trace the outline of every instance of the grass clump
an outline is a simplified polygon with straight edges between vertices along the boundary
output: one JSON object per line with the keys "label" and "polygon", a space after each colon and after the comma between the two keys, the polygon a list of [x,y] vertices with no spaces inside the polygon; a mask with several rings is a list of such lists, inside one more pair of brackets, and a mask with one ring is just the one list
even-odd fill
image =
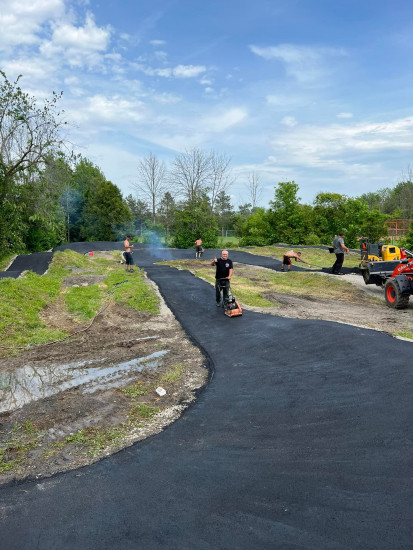
{"label": "grass clump", "polygon": [[148,405],[144,403],[139,403],[131,409],[129,417],[133,421],[149,419],[161,410],[157,407],[153,407]]}
{"label": "grass clump", "polygon": [[106,429],[89,428],[81,430],[75,434],[67,437],[64,443],[72,443],[78,446],[87,448],[87,454],[91,456],[95,456],[108,447],[116,445],[126,436],[126,430],[124,426],[114,428]]}
{"label": "grass clump", "polygon": [[6,278],[0,280],[0,338],[3,346],[24,346],[32,343],[39,344],[67,335],[61,331],[47,329],[38,316],[45,306],[57,299],[60,289],[60,281],[54,277],[40,276],[31,272],[21,279],[12,279]]}
{"label": "grass clump", "polygon": [[127,274],[118,270],[113,272],[105,279],[105,283],[111,291],[116,301],[136,310],[150,312],[148,313],[159,314],[159,301],[154,289],[147,284],[144,280],[143,273],[137,272],[131,274]]}
{"label": "grass clump", "polygon": [[172,366],[171,370],[166,373],[163,374],[160,380],[161,385],[162,384],[167,384],[176,382],[180,380],[181,379],[186,368],[184,364],[180,363],[179,363]]}
{"label": "grass clump", "polygon": [[82,287],[73,287],[69,288],[65,295],[65,301],[67,308],[70,313],[74,313],[85,319],[90,319],[94,317],[98,311],[102,303],[104,295],[104,291],[98,284]]}
{"label": "grass clump", "polygon": [[11,431],[6,436],[1,443],[0,454],[0,474],[10,471],[21,464],[24,460],[28,452],[39,446],[40,435],[36,427],[31,421],[27,420],[24,424],[20,425],[15,423]]}
{"label": "grass clump", "polygon": [[125,388],[121,389],[121,392],[128,397],[132,399],[134,399],[144,395],[148,393],[148,388],[141,382],[139,381],[134,384]]}

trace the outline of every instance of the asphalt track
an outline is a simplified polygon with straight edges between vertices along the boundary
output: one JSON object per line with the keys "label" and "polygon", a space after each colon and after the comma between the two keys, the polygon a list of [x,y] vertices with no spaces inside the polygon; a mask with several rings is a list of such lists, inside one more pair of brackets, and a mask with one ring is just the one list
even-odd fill
{"label": "asphalt track", "polygon": [[246,311],[242,317],[229,319],[215,305],[212,286],[187,272],[152,264],[159,251],[135,251],[134,259],[158,285],[165,300],[192,339],[205,352],[214,375],[193,406],[164,432],[91,466],[42,480],[0,488],[0,547],[7,549],[215,549],[412,549],[412,392],[411,343],[399,341],[381,333],[329,322],[279,318]]}

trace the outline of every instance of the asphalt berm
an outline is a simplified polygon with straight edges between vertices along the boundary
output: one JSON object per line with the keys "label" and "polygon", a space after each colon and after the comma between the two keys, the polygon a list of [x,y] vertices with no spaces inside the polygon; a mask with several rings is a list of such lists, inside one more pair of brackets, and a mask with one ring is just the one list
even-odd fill
{"label": "asphalt berm", "polygon": [[[154,264],[158,251],[142,251],[133,257],[158,286],[166,302],[192,340],[205,352],[214,368],[214,376],[193,406],[165,431],[93,465],[44,480],[6,486],[0,489],[1,546],[8,549],[54,548],[97,549],[111,548],[174,549],[403,549],[412,548],[412,394],[411,343],[400,341],[379,332],[330,322],[284,318],[247,311],[240,317],[229,319],[211,301],[211,286],[187,272]],[[192,257],[193,251],[186,251],[179,257]]]}

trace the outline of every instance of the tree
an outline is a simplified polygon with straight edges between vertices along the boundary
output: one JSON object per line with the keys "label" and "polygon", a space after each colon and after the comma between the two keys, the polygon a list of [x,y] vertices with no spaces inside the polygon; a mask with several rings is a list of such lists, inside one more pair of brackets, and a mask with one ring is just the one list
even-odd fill
{"label": "tree", "polygon": [[[44,251],[65,242],[65,213],[60,203],[63,182],[58,179],[64,167],[57,158],[50,157],[46,162],[45,169],[39,174],[30,174],[19,187],[20,201],[23,206],[23,213],[25,224],[24,241],[27,249],[32,252]],[[71,174],[66,174],[69,179]]]}
{"label": "tree", "polygon": [[211,170],[211,180],[209,184],[209,191],[211,208],[214,212],[216,202],[219,196],[226,193],[234,181],[231,173],[230,164],[230,159],[224,154],[220,155],[213,151],[210,156]]}
{"label": "tree", "polygon": [[46,156],[63,143],[60,134],[61,127],[66,123],[58,118],[62,113],[56,111],[56,105],[62,94],[53,93],[52,99],[46,99],[42,108],[37,106],[36,99],[23,92],[18,84],[21,74],[12,84],[7,78],[4,72],[0,71],[2,81],[0,87],[0,199],[4,198],[7,186],[18,173],[39,169]]}
{"label": "tree", "polygon": [[273,238],[273,242],[282,242],[292,244],[299,244],[305,241],[305,222],[302,210],[301,210],[298,195],[297,197],[299,186],[293,181],[289,182],[281,182],[275,187],[274,200],[270,202],[272,216]]}
{"label": "tree", "polygon": [[80,236],[84,241],[111,241],[116,240],[119,228],[131,219],[131,215],[129,210],[123,199],[119,188],[111,182],[104,179],[101,181],[95,182],[87,191],[81,217]]}
{"label": "tree", "polygon": [[210,203],[207,196],[204,193],[202,196],[195,198],[192,202],[188,202],[184,208],[176,213],[174,228],[174,245],[178,248],[191,248],[197,238],[202,238],[204,247],[209,248],[216,248],[217,244],[217,237],[218,225],[215,217],[211,212]]}
{"label": "tree", "polygon": [[241,227],[240,232],[241,240],[240,244],[243,246],[255,245],[256,246],[264,246],[272,243],[273,229],[271,222],[271,214],[264,209],[258,207],[246,220]]}
{"label": "tree", "polygon": [[248,177],[248,184],[246,185],[252,205],[252,209],[255,209],[261,197],[263,188],[262,184],[260,182],[260,177],[256,172],[252,172]]}
{"label": "tree", "polygon": [[233,212],[231,202],[231,197],[224,192],[226,191],[221,191],[216,198],[214,212],[216,216],[219,226],[222,230],[227,229],[231,226],[232,222]]}
{"label": "tree", "polygon": [[15,202],[20,192],[16,186],[23,181],[27,181],[29,174],[41,170],[47,157],[62,144],[61,129],[66,123],[60,118],[62,113],[57,111],[56,107],[61,95],[54,92],[51,99],[46,99],[42,107],[38,107],[36,99],[23,92],[19,85],[20,75],[14,82],[10,82],[4,72],[0,70],[0,236],[0,256],[13,250],[20,251],[25,248],[22,238],[22,230],[21,205]]}
{"label": "tree", "polygon": [[167,239],[169,239],[171,229],[174,223],[176,211],[177,208],[173,197],[170,192],[166,192],[163,197],[159,205],[158,214],[158,218],[164,227],[166,232]]}
{"label": "tree", "polygon": [[206,190],[211,180],[212,171],[211,162],[211,155],[196,148],[183,152],[174,159],[170,175],[171,181],[176,189],[178,194],[182,196],[190,204],[194,203]]}
{"label": "tree", "polygon": [[157,159],[151,152],[149,155],[138,162],[138,182],[134,184],[134,188],[146,199],[151,206],[152,214],[152,222],[156,224],[156,212],[158,204],[165,190],[165,177],[166,169],[165,164]]}

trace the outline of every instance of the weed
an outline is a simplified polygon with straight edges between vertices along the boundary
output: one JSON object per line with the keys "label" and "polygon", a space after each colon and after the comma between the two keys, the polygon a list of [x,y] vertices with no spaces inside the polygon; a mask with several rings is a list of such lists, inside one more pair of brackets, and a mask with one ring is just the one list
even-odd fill
{"label": "weed", "polygon": [[121,390],[127,397],[132,398],[136,398],[144,395],[147,393],[148,389],[142,382],[136,382],[136,383],[132,385],[122,389]]}
{"label": "weed", "polygon": [[185,370],[185,365],[181,364],[175,364],[170,371],[162,375],[160,382],[162,384],[174,383],[181,379],[183,374]]}
{"label": "weed", "polygon": [[160,409],[156,407],[149,406],[143,403],[140,403],[133,407],[130,412],[130,420],[135,421],[142,419],[147,419],[158,413]]}

